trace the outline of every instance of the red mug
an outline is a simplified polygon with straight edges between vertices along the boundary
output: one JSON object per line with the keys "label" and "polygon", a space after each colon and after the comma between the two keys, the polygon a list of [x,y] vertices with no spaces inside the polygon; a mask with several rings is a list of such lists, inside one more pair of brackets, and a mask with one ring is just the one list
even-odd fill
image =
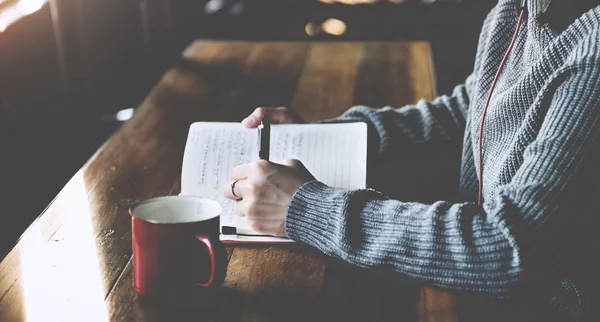
{"label": "red mug", "polygon": [[222,209],[216,201],[189,196],[170,196],[148,199],[137,204],[129,210],[132,220],[132,232],[134,287],[137,293],[142,296],[170,296],[175,293],[192,288],[209,288],[215,280],[216,268],[215,247],[218,243],[219,219]]}

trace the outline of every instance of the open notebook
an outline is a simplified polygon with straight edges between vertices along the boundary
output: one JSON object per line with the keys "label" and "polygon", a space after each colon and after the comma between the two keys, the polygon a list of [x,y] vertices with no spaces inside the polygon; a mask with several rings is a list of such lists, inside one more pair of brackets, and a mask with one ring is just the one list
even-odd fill
{"label": "open notebook", "polygon": [[[221,230],[221,241],[228,243],[256,243],[265,242],[270,243],[292,242],[288,239],[261,235],[250,228],[244,217],[237,216],[233,210],[233,202],[219,194],[219,187],[228,183],[230,172],[235,166],[258,160],[258,129],[248,129],[237,123],[198,122],[191,125],[184,153],[181,182],[181,194],[200,196],[216,200],[223,206],[223,213],[220,218]],[[271,126],[270,153],[270,160],[274,161],[292,158],[300,160],[316,179],[330,186],[351,189],[357,189],[366,187],[366,175],[367,127],[365,123],[341,123],[337,124],[291,124]],[[230,234],[230,228],[222,229],[225,227],[235,227],[236,234]]]}

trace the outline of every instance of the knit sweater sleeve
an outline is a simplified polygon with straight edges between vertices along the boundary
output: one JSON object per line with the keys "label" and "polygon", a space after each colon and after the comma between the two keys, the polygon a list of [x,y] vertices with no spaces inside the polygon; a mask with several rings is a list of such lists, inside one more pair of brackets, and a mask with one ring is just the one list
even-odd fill
{"label": "knit sweater sleeve", "polygon": [[[340,258],[361,267],[387,269],[430,285],[457,290],[464,290],[480,292],[495,298],[507,298],[531,275],[527,273],[540,241],[552,234],[551,239],[568,239],[560,230],[550,231],[541,227],[561,219],[569,211],[559,208],[580,163],[585,159],[591,145],[597,138],[600,131],[599,67],[576,66],[557,87],[537,137],[523,149],[523,162],[510,182],[490,189],[485,194],[483,207],[473,203],[453,203],[442,201],[429,204],[391,200],[379,192],[369,189],[352,191],[329,187],[317,181],[308,182],[295,193],[289,206],[285,224],[285,231],[289,238],[309,244],[329,255]],[[419,133],[409,132],[416,141],[434,132],[441,136],[442,131],[433,129]],[[397,119],[395,124],[381,131],[386,133],[407,132],[392,127],[406,125]],[[380,123],[390,124],[383,114],[369,117],[379,118]],[[414,111],[428,120],[431,112]],[[382,143],[384,150],[390,141]]]}
{"label": "knit sweater sleeve", "polygon": [[397,153],[410,146],[432,142],[442,144],[452,141],[462,142],[465,125],[466,115],[470,101],[469,96],[469,90],[475,78],[472,74],[465,83],[456,87],[451,96],[442,95],[430,102],[423,99],[413,105],[409,105],[396,109],[389,107],[375,109],[364,106],[356,106],[350,109],[338,118],[323,121],[319,123],[356,122],[364,122],[375,131],[369,145],[375,151],[379,153]]}
{"label": "knit sweater sleeve", "polygon": [[[470,102],[470,92],[475,76],[471,75],[464,84],[456,87],[451,96],[442,95],[431,101],[421,100],[415,104],[396,109],[389,107],[375,109],[364,106],[355,106],[338,118],[323,121],[319,123],[356,122],[365,122],[368,126],[368,185],[395,197],[419,199],[426,193],[431,195],[437,193],[429,188],[419,189],[416,185],[398,194],[398,182],[410,182],[419,177],[424,187],[427,182],[438,182],[438,190],[449,187],[455,190],[458,184],[463,135],[465,128],[465,119]],[[404,170],[410,168],[409,173]],[[398,167],[399,163],[404,167]]]}

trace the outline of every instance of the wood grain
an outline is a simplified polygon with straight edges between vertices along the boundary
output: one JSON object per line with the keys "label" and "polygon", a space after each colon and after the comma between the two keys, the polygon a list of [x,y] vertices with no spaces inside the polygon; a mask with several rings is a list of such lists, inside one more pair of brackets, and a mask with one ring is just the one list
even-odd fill
{"label": "wood grain", "polygon": [[319,120],[336,117],[353,105],[354,101],[354,90],[358,64],[360,60],[361,43],[337,43],[333,45],[326,43],[315,43],[311,47],[306,59],[306,63],[296,91],[290,107],[306,120]]}
{"label": "wood grain", "polygon": [[335,321],[376,321],[380,322],[395,321],[415,321],[417,314],[415,308],[419,289],[414,285],[377,271],[357,268],[339,260],[330,260],[327,267],[323,291],[321,312],[324,319]]}
{"label": "wood grain", "polygon": [[222,291],[224,302],[228,304],[230,308],[223,317],[225,320],[244,321],[301,321],[314,320],[318,315],[319,296],[322,286],[325,267],[325,257],[311,249],[307,249],[271,247],[237,247],[229,263],[226,279]]}
{"label": "wood grain", "polygon": [[364,45],[362,57],[356,82],[355,104],[379,108],[386,106],[399,108],[407,104],[414,104],[420,99],[433,99],[435,91],[432,73],[431,50],[429,42],[412,42],[408,43],[394,42],[371,42]]}
{"label": "wood grain", "polygon": [[189,125],[195,121],[239,121],[258,106],[290,106],[306,119],[313,120],[334,117],[356,104],[383,105],[400,105],[413,102],[420,96],[430,98],[434,95],[430,49],[428,43],[360,42],[323,43],[289,42],[231,42],[195,41],[184,52],[179,62],[167,72],[130,119],[86,164],[72,179],[0,264],[0,320],[79,320],[93,315],[100,320],[127,320],[158,321],[162,320],[255,321],[357,320],[384,321],[456,321],[455,298],[448,293],[429,289],[418,290],[415,286],[391,280],[377,273],[356,268],[337,260],[333,260],[306,246],[274,247],[227,247],[221,286],[206,300],[190,298],[180,303],[164,303],[137,297],[132,287],[131,242],[129,207],[137,201],[156,196],[178,193],[183,150]]}
{"label": "wood grain", "polygon": [[428,288],[424,288],[420,291],[416,307],[417,309],[417,321],[428,322],[454,322],[458,321],[458,316],[456,308],[456,296],[447,292],[435,289]]}
{"label": "wood grain", "polygon": [[429,42],[421,41],[423,42],[412,42],[410,46],[410,62],[408,71],[410,79],[409,86],[411,86],[413,95],[413,102],[420,99],[432,100],[437,95],[437,91],[435,87],[436,82],[435,78],[435,74],[431,52],[432,52],[431,45]]}

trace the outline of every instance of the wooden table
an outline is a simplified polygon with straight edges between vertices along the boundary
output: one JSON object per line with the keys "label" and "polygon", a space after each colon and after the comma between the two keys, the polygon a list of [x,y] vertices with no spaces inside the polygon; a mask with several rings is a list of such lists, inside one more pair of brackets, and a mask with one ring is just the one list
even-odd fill
{"label": "wooden table", "polygon": [[137,201],[151,197],[178,193],[183,150],[189,125],[195,121],[239,121],[257,106],[290,106],[306,119],[313,120],[334,117],[355,104],[365,104],[374,107],[399,106],[435,95],[430,44],[426,42],[346,42],[324,43],[287,42],[226,42],[196,41],[187,48],[180,63],[168,71],[129,121],[103,145],[75,175],[38,219],[31,225],[14,248],[0,264],[0,321],[106,321],[153,320],[272,321],[350,320],[355,321],[453,321],[457,319],[455,298],[450,294],[430,289],[421,289],[366,270],[361,270],[327,257],[308,247],[232,247],[227,249],[229,258],[224,282],[211,306],[174,307],[150,304],[137,298],[132,287],[131,242],[129,207]]}

